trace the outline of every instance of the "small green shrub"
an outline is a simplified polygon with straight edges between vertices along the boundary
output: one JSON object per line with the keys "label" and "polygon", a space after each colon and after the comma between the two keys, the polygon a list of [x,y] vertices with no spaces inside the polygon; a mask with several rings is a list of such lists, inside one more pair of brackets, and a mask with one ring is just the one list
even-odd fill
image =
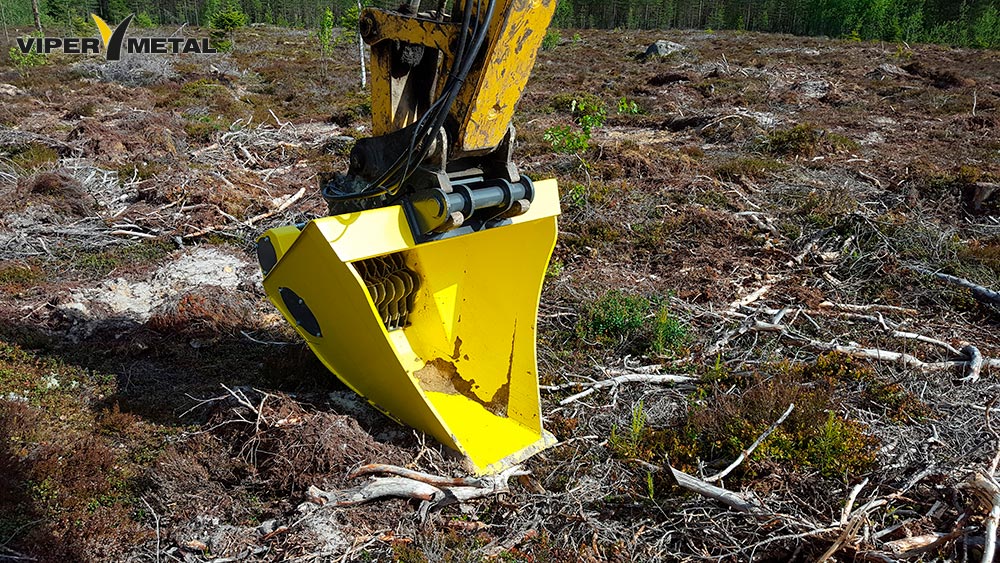
{"label": "small green shrub", "polygon": [[235,44],[235,30],[245,26],[249,23],[249,18],[236,4],[232,3],[227,6],[212,14],[209,19],[209,25],[213,30],[212,35],[214,47],[220,51],[228,51],[232,50]]}
{"label": "small green shrub", "polygon": [[551,50],[558,46],[562,39],[560,32],[556,29],[550,28],[546,33],[542,41],[541,49],[546,51]]}
{"label": "small green shrub", "polygon": [[97,31],[96,25],[92,19],[88,17],[86,18],[75,14],[70,21],[70,26],[74,34],[81,37],[91,35]]}
{"label": "small green shrub", "polygon": [[555,126],[546,130],[543,139],[551,144],[555,151],[565,153],[573,153],[587,150],[593,129],[603,126],[606,119],[606,112],[603,102],[600,98],[589,94],[579,95],[559,95],[553,98],[552,107],[558,111],[563,111],[572,115],[579,130],[569,126]]}
{"label": "small green shrub", "polygon": [[618,102],[617,110],[619,115],[636,115],[642,112],[641,111],[636,101],[628,99],[626,96],[622,96]]}
{"label": "small green shrub", "polygon": [[317,38],[320,44],[321,51],[323,56],[327,57],[332,54],[333,46],[333,31],[335,19],[332,10],[327,7],[320,21],[320,25],[317,34]]}
{"label": "small green shrub", "polygon": [[247,15],[234,6],[229,8],[219,11],[212,15],[210,21],[210,26],[215,29],[228,33],[247,25],[249,20]]}
{"label": "small green shrub", "polygon": [[591,133],[593,129],[603,126],[606,119],[606,111],[602,101],[598,100],[595,102],[587,100],[579,100],[574,105],[572,112],[577,123],[588,137]]}
{"label": "small green shrub", "polygon": [[822,359],[815,364],[778,364],[767,367],[763,373],[755,374],[743,382],[744,392],[732,393],[714,388],[702,396],[680,427],[648,434],[640,449],[655,454],[659,452],[682,468],[693,468],[701,461],[722,465],[735,459],[780,416],[791,402],[796,406],[789,416],[740,468],[738,475],[754,476],[760,467],[756,459],[786,464],[790,467],[812,469],[825,476],[833,478],[863,473],[875,462],[879,441],[859,422],[842,417],[834,392],[836,387],[861,376],[856,373],[861,367],[850,361],[842,362],[840,355]]}
{"label": "small green shrub", "polygon": [[568,200],[568,204],[572,207],[580,208],[584,207],[587,202],[587,188],[583,185],[578,183],[574,185],[566,192],[565,196]]}
{"label": "small green shrub", "polygon": [[557,278],[561,275],[565,268],[564,263],[560,260],[554,259],[550,261],[547,267],[545,277],[546,281]]}
{"label": "small green shrub", "polygon": [[647,429],[646,424],[647,419],[642,399],[632,407],[630,424],[627,434],[621,435],[618,431],[617,426],[613,426],[608,442],[609,446],[618,457],[625,458],[635,458],[641,455],[640,448]]}
{"label": "small green shrub", "polygon": [[799,124],[790,129],[776,130],[766,135],[762,142],[764,150],[769,153],[778,155],[811,157],[816,154],[820,131],[810,124]]}
{"label": "small green shrub", "polygon": [[597,300],[586,305],[578,323],[578,331],[583,337],[602,339],[617,339],[627,337],[642,328],[645,318],[649,312],[650,304],[648,300],[641,296],[628,294],[618,290],[611,290]]}
{"label": "small green shrub", "polygon": [[22,53],[18,46],[12,46],[8,52],[11,61],[19,73],[25,77],[28,73],[28,69],[46,64],[47,60],[46,55],[39,53],[34,48],[27,53]]}
{"label": "small green shrub", "polygon": [[359,32],[360,12],[358,6],[352,5],[345,9],[338,23],[341,30],[340,35],[334,40],[334,44],[336,45],[346,41],[351,41],[355,40]]}
{"label": "small green shrub", "polygon": [[668,307],[662,306],[657,314],[654,325],[651,346],[654,351],[661,355],[677,355],[689,340],[689,334],[687,326],[678,319],[670,314]]}
{"label": "small green shrub", "polygon": [[543,140],[549,142],[554,150],[561,153],[575,153],[584,151],[589,148],[589,134],[575,129],[569,126],[555,126],[546,130],[543,136]]}
{"label": "small green shrub", "polygon": [[550,106],[556,111],[570,114],[579,125],[590,129],[602,126],[606,118],[606,112],[604,101],[599,97],[589,93],[567,93],[554,96]]}

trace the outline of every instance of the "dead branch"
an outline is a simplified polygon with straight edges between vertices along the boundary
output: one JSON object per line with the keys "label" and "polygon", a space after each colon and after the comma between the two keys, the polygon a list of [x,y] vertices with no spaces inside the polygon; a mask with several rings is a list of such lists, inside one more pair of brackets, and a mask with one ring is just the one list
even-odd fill
{"label": "dead branch", "polygon": [[[704,496],[718,501],[740,512],[765,514],[766,512],[760,504],[749,500],[736,493],[711,484],[672,467],[669,465],[665,466],[669,471],[674,481],[678,486]],[[649,463],[635,458],[635,461],[651,472],[658,472],[663,471],[663,467]]]}
{"label": "dead branch", "polygon": [[589,395],[602,388],[613,387],[627,383],[650,383],[654,384],[677,383],[682,383],[693,381],[693,377],[669,374],[657,374],[628,373],[608,379],[585,384],[565,384],[558,386],[548,386],[541,389],[548,391],[555,391],[572,387],[583,385],[585,389],[560,401],[558,405],[563,406]]}
{"label": "dead branch", "polygon": [[251,226],[257,222],[264,219],[269,218],[285,210],[303,197],[306,192],[306,188],[304,187],[283,202],[274,210],[257,215],[249,219],[245,223],[247,226]]}
{"label": "dead branch", "polygon": [[978,348],[972,345],[968,345],[962,348],[961,352],[969,358],[967,373],[969,374],[960,381],[973,383],[979,380],[981,370],[984,364],[984,358],[978,349]]}
{"label": "dead branch", "polygon": [[887,312],[900,313],[909,316],[915,316],[919,315],[919,311],[909,308],[879,304],[866,304],[868,305],[836,303],[828,301],[824,301],[819,304],[819,308],[826,308],[848,312]]}
{"label": "dead branch", "polygon": [[844,528],[842,532],[830,547],[817,561],[817,563],[823,563],[830,559],[845,543],[854,538],[864,522],[864,517],[860,518],[852,518],[848,524]]}
{"label": "dead branch", "polygon": [[143,238],[150,239],[154,239],[159,238],[158,235],[147,233],[134,231],[120,230],[113,230],[108,233],[109,235],[114,236],[127,236]]}
{"label": "dead branch", "polygon": [[438,487],[472,486],[477,487],[482,485],[482,480],[477,478],[456,478],[444,477],[386,464],[368,464],[360,467],[351,472],[348,476],[349,479],[353,479],[363,476],[375,474],[389,474],[423,482]]}
{"label": "dead branch", "polygon": [[738,494],[710,484],[672,467],[668,466],[675,481],[681,487],[697,493],[703,496],[717,500],[730,507],[741,512],[754,513],[761,512],[763,507],[750,501]]}
{"label": "dead branch", "polygon": [[932,533],[890,541],[885,543],[884,547],[889,549],[894,555],[905,558],[917,555],[932,550],[946,541],[957,537],[952,533],[948,533],[932,532]]}
{"label": "dead branch", "polygon": [[771,289],[771,285],[764,285],[753,292],[742,298],[735,301],[729,305],[729,310],[734,311],[746,306],[758,300]]}
{"label": "dead branch", "polygon": [[986,521],[986,536],[982,559],[982,563],[989,563],[993,561],[996,545],[998,524],[1000,524],[1000,485],[993,475],[988,475],[981,471],[976,471],[965,486],[972,489],[989,509]]}
{"label": "dead branch", "polygon": [[944,348],[952,354],[957,356],[963,354],[958,349],[944,341],[915,333],[896,330],[892,334],[893,337],[907,339],[912,339],[921,342],[938,346]]}
{"label": "dead branch", "polygon": [[869,480],[867,476],[863,481],[854,487],[849,495],[841,516],[841,525],[846,526],[850,517],[853,506],[862,489],[868,484]]}
{"label": "dead branch", "polygon": [[791,403],[784,413],[759,436],[747,449],[742,451],[735,461],[723,470],[714,475],[703,480],[707,483],[717,482],[726,476],[737,467],[765,440],[773,433],[776,429],[790,414],[794,410],[795,404]]}
{"label": "dead branch", "polygon": [[[750,330],[761,332],[779,332],[781,336],[797,342],[817,351],[834,352],[850,356],[890,363],[896,363],[925,373],[951,370],[960,367],[971,366],[972,360],[950,360],[935,362],[926,362],[910,354],[865,347],[822,342],[790,332],[786,326],[760,321],[756,321]],[[983,358],[981,367],[988,367],[994,369],[1000,369],[1000,359],[988,358]]]}
{"label": "dead branch", "polygon": [[908,268],[921,274],[933,276],[939,280],[953,284],[970,290],[974,298],[982,302],[998,306],[1000,306],[1000,293],[974,283],[966,279],[938,272],[931,271],[921,267],[915,266],[908,266]]}
{"label": "dead branch", "polygon": [[364,485],[343,491],[336,491],[326,492],[314,486],[310,486],[307,493],[309,500],[317,504],[324,505],[328,503],[338,507],[347,507],[389,497],[433,501],[440,500],[444,494],[440,489],[429,484],[402,477],[385,477],[372,479]]}
{"label": "dead branch", "polygon": [[396,466],[381,464],[374,464],[360,468],[350,474],[351,478],[378,473],[394,475],[390,477],[374,477],[363,485],[342,491],[324,491],[314,486],[308,488],[307,497],[310,502],[320,505],[331,505],[337,507],[348,507],[385,498],[402,498],[422,501],[420,512],[422,519],[430,511],[450,505],[495,495],[509,491],[508,481],[512,477],[530,474],[519,466],[509,468],[498,474],[479,478],[448,478],[410,470]]}

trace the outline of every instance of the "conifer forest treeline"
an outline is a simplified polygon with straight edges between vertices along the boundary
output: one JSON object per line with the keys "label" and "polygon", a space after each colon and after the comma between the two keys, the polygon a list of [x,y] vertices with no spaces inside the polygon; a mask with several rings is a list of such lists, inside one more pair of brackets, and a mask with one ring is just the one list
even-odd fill
{"label": "conifer forest treeline", "polygon": [[[1000,47],[1000,0],[591,0],[559,0],[554,28],[658,29],[685,28],[774,32],[871,40],[939,43],[988,48]],[[7,25],[31,25],[33,21],[32,3],[37,2],[42,24],[53,26],[80,24],[92,11],[110,21],[118,21],[129,14],[141,15],[142,20],[156,24],[176,24],[207,25],[215,14],[222,11],[243,13],[247,22],[317,28],[328,10],[338,19],[357,10],[358,0],[1,0],[0,5],[0,23]],[[387,0],[360,0],[364,4],[392,7],[395,2]],[[426,0],[420,9],[431,10],[438,6],[439,0]]]}

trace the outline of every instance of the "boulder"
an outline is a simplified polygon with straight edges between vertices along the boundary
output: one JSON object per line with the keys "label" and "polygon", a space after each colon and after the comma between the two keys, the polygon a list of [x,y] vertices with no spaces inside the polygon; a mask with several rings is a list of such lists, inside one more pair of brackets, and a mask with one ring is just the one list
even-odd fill
{"label": "boulder", "polygon": [[661,39],[654,42],[648,47],[642,57],[644,59],[653,56],[667,56],[680,51],[687,50],[686,46],[666,40]]}

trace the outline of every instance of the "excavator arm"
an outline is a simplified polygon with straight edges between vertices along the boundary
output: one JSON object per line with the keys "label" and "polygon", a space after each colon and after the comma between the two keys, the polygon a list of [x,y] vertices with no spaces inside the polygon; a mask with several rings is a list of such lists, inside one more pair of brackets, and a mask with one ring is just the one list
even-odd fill
{"label": "excavator arm", "polygon": [[515,132],[511,120],[555,7],[555,0],[456,0],[448,13],[443,2],[431,11],[421,11],[417,0],[392,11],[366,8],[360,16],[360,34],[372,51],[372,137],[356,141],[347,172],[320,180],[331,215],[300,225],[269,230],[259,239],[257,249],[267,295],[329,369],[345,383],[391,417],[426,432],[463,455],[477,474],[497,472],[552,444],[554,438],[542,429],[535,346],[537,308],[544,274],[555,243],[558,194],[554,179],[535,183],[520,173],[511,158]]}

